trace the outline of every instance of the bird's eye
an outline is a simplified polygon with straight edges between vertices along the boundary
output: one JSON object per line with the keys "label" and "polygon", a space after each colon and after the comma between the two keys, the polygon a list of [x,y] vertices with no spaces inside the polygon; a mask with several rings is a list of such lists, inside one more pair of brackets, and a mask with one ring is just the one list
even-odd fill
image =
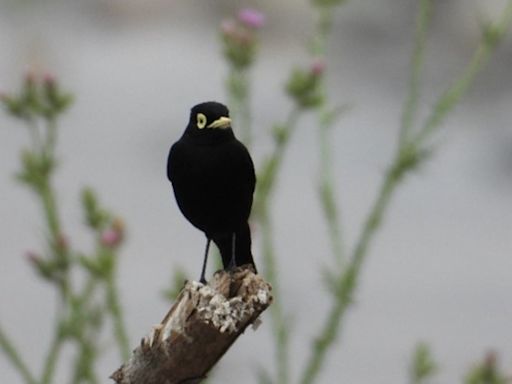
{"label": "bird's eye", "polygon": [[206,125],[207,124],[207,120],[206,116],[202,113],[198,113],[196,117],[197,121],[197,126],[199,129],[203,129]]}

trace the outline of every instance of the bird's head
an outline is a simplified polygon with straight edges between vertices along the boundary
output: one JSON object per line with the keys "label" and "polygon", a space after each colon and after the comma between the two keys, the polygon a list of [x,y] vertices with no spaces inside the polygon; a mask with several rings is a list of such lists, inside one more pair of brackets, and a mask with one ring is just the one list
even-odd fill
{"label": "bird's head", "polygon": [[229,112],[226,106],[217,102],[210,101],[196,105],[191,109],[190,118],[187,128],[187,132],[193,135],[214,134],[217,132],[230,130],[231,126],[231,120],[229,117]]}

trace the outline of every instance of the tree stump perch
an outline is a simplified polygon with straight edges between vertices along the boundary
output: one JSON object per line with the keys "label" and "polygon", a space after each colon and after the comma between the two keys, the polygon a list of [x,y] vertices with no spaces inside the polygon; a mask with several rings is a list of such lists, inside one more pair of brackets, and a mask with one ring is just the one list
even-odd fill
{"label": "tree stump perch", "polygon": [[219,360],[249,324],[257,325],[258,317],[272,303],[271,286],[258,275],[254,274],[250,266],[243,266],[231,271],[217,271],[207,286],[193,280],[187,282],[169,311],[160,324],[156,325],[149,334],[141,340],[141,344],[135,349],[131,358],[112,374],[111,378],[118,384],[193,384],[201,382],[209,371]]}

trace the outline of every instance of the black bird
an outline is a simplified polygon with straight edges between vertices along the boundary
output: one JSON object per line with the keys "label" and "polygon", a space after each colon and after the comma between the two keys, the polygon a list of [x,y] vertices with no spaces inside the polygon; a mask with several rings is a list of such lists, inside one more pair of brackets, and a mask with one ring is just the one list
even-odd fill
{"label": "black bird", "polygon": [[212,239],[221,252],[224,269],[230,269],[247,263],[255,267],[251,251],[251,237],[248,221],[252,205],[256,179],[252,160],[246,147],[234,136],[227,107],[217,102],[206,102],[194,106],[191,110],[189,122],[182,136],[170,149],[167,165],[167,175],[172,184],[177,203],[184,216],[196,227],[205,233],[207,240],[200,281],[204,283],[209,246]]}

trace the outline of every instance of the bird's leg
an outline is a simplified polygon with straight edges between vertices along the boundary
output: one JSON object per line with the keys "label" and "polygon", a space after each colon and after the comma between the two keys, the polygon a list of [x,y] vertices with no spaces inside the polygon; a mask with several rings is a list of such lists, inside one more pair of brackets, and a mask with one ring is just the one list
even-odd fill
{"label": "bird's leg", "polygon": [[236,232],[233,232],[232,237],[232,251],[231,258],[228,269],[231,270],[235,268],[236,266],[236,260],[235,256],[236,250]]}
{"label": "bird's leg", "polygon": [[205,251],[204,260],[202,268],[201,276],[200,277],[200,281],[202,284],[206,284],[207,283],[205,277],[206,268],[208,255],[211,238],[207,237],[207,241]]}

